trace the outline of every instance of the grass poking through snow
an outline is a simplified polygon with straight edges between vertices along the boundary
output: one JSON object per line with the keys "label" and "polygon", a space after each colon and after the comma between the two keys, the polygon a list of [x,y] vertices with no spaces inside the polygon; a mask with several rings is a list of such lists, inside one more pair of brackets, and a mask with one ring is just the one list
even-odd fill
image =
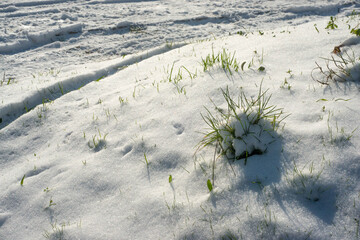
{"label": "grass poking through snow", "polygon": [[221,154],[231,159],[241,159],[245,158],[245,164],[248,157],[255,154],[263,154],[267,149],[270,143],[274,141],[275,132],[280,123],[285,118],[281,118],[283,113],[281,109],[269,104],[271,96],[266,96],[267,92],[262,90],[260,85],[258,96],[254,98],[249,98],[242,92],[240,93],[237,101],[234,100],[230,94],[229,89],[221,90],[227,106],[227,110],[224,110],[215,105],[215,114],[206,108],[207,114],[201,116],[210,129],[205,134],[204,138],[199,142],[197,151],[212,145],[217,145]]}

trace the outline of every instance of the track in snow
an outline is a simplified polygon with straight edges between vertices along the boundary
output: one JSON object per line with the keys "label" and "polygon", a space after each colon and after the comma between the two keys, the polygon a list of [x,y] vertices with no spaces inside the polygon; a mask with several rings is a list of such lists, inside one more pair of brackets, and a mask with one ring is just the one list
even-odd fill
{"label": "track in snow", "polygon": [[23,96],[17,101],[2,105],[0,105],[0,130],[23,115],[32,110],[37,106],[47,102],[55,100],[62,96],[80,88],[94,81],[98,81],[103,78],[110,76],[123,69],[133,64],[137,63],[154,56],[165,53],[165,52],[179,48],[186,44],[175,44],[171,46],[164,45],[138,55],[134,55],[122,60],[122,59],[95,70],[62,80],[62,81],[54,83]]}
{"label": "track in snow", "polygon": [[282,0],[264,2],[260,1],[247,0],[232,2],[224,0],[217,1],[205,0],[192,1],[188,0],[133,0],[76,0],[72,1],[66,0],[3,0],[0,6],[0,75],[5,74],[5,78],[16,78],[19,82],[31,74],[44,69],[59,69],[66,65],[73,65],[109,59],[124,55],[131,54],[158,46],[168,41],[174,41],[179,42],[191,39],[227,34],[246,29],[267,29],[286,24],[299,24],[317,17],[333,15],[340,13],[350,12],[359,5],[354,2],[334,1],[330,2],[323,0],[314,2],[309,0],[305,3]]}

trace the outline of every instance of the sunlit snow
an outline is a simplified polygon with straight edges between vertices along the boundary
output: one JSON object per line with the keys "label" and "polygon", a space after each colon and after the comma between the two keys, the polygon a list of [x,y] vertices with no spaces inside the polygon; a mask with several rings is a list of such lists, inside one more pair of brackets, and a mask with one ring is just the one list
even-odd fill
{"label": "sunlit snow", "polygon": [[[349,32],[359,28],[360,18],[358,1],[284,1],[197,1],[64,0],[3,0],[0,4],[0,239],[305,239],[360,239],[360,154],[359,37]],[[224,98],[224,90],[236,102],[246,98],[249,104],[265,91],[268,107],[251,106],[247,111],[240,107],[230,115],[229,101]],[[260,113],[265,113],[272,106],[282,114],[257,119]],[[232,58],[222,61],[216,59],[226,52]],[[213,135],[209,119],[218,121]],[[207,64],[205,59],[214,60],[214,64]]]}

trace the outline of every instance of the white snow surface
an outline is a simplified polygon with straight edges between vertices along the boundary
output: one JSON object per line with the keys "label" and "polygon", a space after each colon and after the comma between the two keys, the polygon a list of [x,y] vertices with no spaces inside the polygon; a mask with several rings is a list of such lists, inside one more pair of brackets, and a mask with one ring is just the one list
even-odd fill
{"label": "white snow surface", "polygon": [[[0,5],[0,71],[4,72],[0,82],[0,239],[286,239],[359,239],[360,195],[359,63],[349,66],[350,76],[344,81],[331,81],[321,74],[316,63],[326,71],[327,59],[331,59],[334,47],[353,37],[348,26],[356,27],[360,20],[359,16],[349,17],[351,12],[360,6],[357,1],[207,1],[53,0],[3,0]],[[271,97],[269,104],[283,109],[284,115],[290,115],[279,124],[274,141],[268,144],[265,154],[249,156],[245,165],[244,160],[232,161],[217,155],[213,145],[197,151],[198,144],[209,130],[201,115],[208,110],[215,114],[214,104],[222,109],[228,109],[221,90],[227,88],[235,98],[242,92],[249,98],[258,96],[260,85]],[[223,52],[234,53],[239,64],[246,62],[238,72],[225,70],[216,64],[205,72],[201,63],[209,54]],[[359,58],[360,44],[352,44],[341,49],[343,55]],[[330,15],[335,16],[338,29],[326,30]],[[328,81],[328,85],[321,84],[315,80]],[[209,192],[208,179],[214,188]]]}
{"label": "white snow surface", "polygon": [[360,6],[357,1],[343,0],[330,1],[326,0],[293,0],[259,1],[250,0],[234,1],[222,0],[216,1],[204,0],[75,0],[2,0],[0,4],[0,73],[5,72],[7,77],[16,78],[17,81],[23,81],[25,77],[36,73],[41,69],[62,69],[66,65],[76,65],[116,58],[120,56],[137,53],[168,42],[179,42],[205,38],[212,36],[220,36],[239,31],[254,30],[266,30],[281,26],[297,25],[326,16],[335,15],[344,16]]}

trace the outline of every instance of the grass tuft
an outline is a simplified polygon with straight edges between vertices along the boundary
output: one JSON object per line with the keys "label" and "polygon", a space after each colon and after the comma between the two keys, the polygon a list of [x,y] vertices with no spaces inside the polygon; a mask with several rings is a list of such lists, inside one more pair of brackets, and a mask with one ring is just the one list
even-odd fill
{"label": "grass tuft", "polygon": [[208,126],[209,130],[198,144],[196,152],[208,146],[217,145],[220,153],[230,159],[238,160],[239,159],[245,159],[245,164],[248,157],[257,154],[263,154],[267,149],[269,144],[275,140],[272,134],[278,127],[280,123],[285,117],[281,118],[283,111],[275,106],[269,104],[271,96],[266,96],[267,91],[262,91],[261,85],[257,97],[253,98],[247,98],[243,92],[241,92],[237,102],[231,97],[228,87],[221,91],[227,105],[227,111],[224,111],[214,104],[216,111],[214,115],[210,110],[206,108],[207,114],[205,115],[201,114],[202,118]]}
{"label": "grass tuft", "polygon": [[339,27],[338,26],[335,22],[336,21],[336,17],[331,16],[330,18],[330,22],[329,20],[328,24],[325,29],[331,29],[333,30]]}
{"label": "grass tuft", "polygon": [[305,165],[301,170],[294,161],[292,171],[286,171],[285,177],[287,182],[292,189],[298,194],[302,196],[309,201],[316,202],[320,200],[321,196],[327,189],[320,184],[319,179],[324,169],[323,165],[320,170],[315,170],[314,163],[312,162],[307,169]]}
{"label": "grass tuft", "polygon": [[92,140],[89,140],[88,143],[89,148],[96,150],[94,151],[99,151],[104,148],[106,148],[106,138],[108,134],[109,133],[102,135],[99,128],[98,130],[98,135],[96,134],[92,136]]}
{"label": "grass tuft", "polygon": [[[360,57],[355,56],[355,53],[353,52],[349,54],[348,52],[340,52],[339,47],[335,47],[334,52],[338,53],[334,56],[333,54],[330,58],[322,58],[325,62],[325,67],[320,66],[317,62],[315,62],[316,66],[313,70],[311,75],[313,79],[318,82],[325,85],[329,85],[329,81],[344,82],[351,80],[354,81],[358,81],[360,74]],[[317,71],[321,77],[316,78],[313,74],[314,71]]]}
{"label": "grass tuft", "polygon": [[202,62],[203,70],[206,71],[210,68],[217,64],[220,65],[223,70],[228,71],[232,76],[232,69],[236,72],[238,72],[240,67],[239,66],[237,59],[235,57],[235,51],[233,54],[229,53],[226,49],[223,49],[223,51],[216,54],[214,54],[214,50],[212,48],[212,54],[207,55],[205,59],[202,58]]}

